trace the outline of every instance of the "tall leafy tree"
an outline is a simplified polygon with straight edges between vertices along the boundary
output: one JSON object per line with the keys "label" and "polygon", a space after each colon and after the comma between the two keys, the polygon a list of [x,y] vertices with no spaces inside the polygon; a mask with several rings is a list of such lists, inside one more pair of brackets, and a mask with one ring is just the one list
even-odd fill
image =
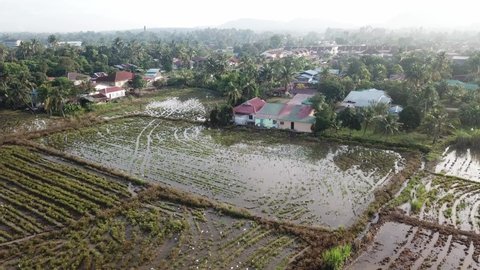
{"label": "tall leafy tree", "polygon": [[399,114],[399,122],[403,124],[402,125],[403,129],[409,131],[416,129],[421,123],[421,115],[419,111],[413,107],[411,106],[406,106]]}
{"label": "tall leafy tree", "polygon": [[333,77],[329,77],[329,78],[320,81],[319,85],[319,89],[321,93],[323,93],[326,99],[326,101],[331,103],[336,102],[344,99],[345,97],[345,89],[343,84],[342,84],[338,78]]}
{"label": "tall leafy tree", "polygon": [[346,109],[337,114],[337,120],[341,121],[342,126],[347,128],[351,130],[360,130],[361,128],[361,120],[359,116],[360,115],[356,113],[355,109],[350,108],[346,108]]}

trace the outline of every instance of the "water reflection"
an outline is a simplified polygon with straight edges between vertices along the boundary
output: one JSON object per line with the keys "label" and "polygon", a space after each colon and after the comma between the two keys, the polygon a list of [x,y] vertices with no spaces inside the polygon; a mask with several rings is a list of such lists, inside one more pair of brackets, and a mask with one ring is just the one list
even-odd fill
{"label": "water reflection", "polygon": [[467,148],[455,147],[451,146],[446,148],[445,152],[443,153],[441,162],[436,165],[435,172],[459,177],[464,178],[475,181],[480,181],[480,150]]}

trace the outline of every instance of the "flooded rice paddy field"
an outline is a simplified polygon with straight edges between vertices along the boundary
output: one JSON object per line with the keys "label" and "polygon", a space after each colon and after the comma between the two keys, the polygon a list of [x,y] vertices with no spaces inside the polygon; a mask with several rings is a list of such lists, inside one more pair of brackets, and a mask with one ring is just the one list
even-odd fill
{"label": "flooded rice paddy field", "polygon": [[127,118],[96,127],[82,130],[78,132],[57,134],[42,139],[43,143],[96,162],[126,171],[152,181],[158,181],[191,192],[246,208],[258,214],[305,224],[325,225],[333,227],[349,226],[373,198],[373,191],[394,173],[402,168],[403,160],[399,154],[391,151],[337,145],[303,144],[294,144],[286,140],[282,142],[270,142],[257,138],[238,138],[238,142],[226,145],[214,139],[224,136],[221,131],[205,130],[202,126],[177,121],[173,122],[148,117],[146,118]]}
{"label": "flooded rice paddy field", "polygon": [[436,174],[425,172],[420,173],[410,181],[399,197],[393,201],[394,206],[410,221],[406,225],[400,221],[387,221],[376,231],[372,231],[375,235],[373,244],[350,265],[349,269],[480,269],[480,244],[477,237],[480,232],[480,187],[477,155],[469,151],[460,151],[447,148],[435,171],[443,174]]}
{"label": "flooded rice paddy field", "polygon": [[480,183],[466,180],[454,177],[437,175],[426,175],[419,181],[414,186],[409,195],[409,200],[399,207],[404,210],[406,214],[417,218],[423,220],[442,225],[450,226],[460,230],[469,231],[480,233]]}
{"label": "flooded rice paddy field", "polygon": [[452,147],[448,147],[443,154],[441,162],[439,162],[435,168],[435,172],[459,177],[471,180],[480,182],[480,153],[477,151],[472,151],[469,149],[456,149]]}
{"label": "flooded rice paddy field", "polygon": [[374,239],[374,243],[349,266],[348,269],[458,269],[480,269],[480,247],[466,237],[462,236],[446,234],[419,227],[396,222],[386,222],[379,230]]}

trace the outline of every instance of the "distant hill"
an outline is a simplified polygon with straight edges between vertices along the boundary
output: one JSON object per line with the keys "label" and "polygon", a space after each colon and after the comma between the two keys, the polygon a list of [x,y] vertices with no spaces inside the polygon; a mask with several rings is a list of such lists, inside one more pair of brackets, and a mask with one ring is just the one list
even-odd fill
{"label": "distant hill", "polygon": [[279,21],[244,18],[230,21],[218,26],[220,28],[250,29],[257,32],[273,31],[274,32],[280,31],[285,32],[306,32],[315,31],[322,32],[329,28],[352,28],[353,26],[348,24],[325,20],[319,19],[300,19],[300,18],[285,22]]}

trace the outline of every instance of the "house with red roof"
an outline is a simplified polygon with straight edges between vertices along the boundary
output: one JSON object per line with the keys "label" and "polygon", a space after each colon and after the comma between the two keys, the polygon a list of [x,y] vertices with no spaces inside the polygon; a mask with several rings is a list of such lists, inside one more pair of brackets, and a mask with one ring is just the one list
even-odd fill
{"label": "house with red roof", "polygon": [[98,84],[116,87],[124,87],[129,81],[133,80],[134,76],[134,74],[130,72],[124,71],[117,71],[117,72],[109,74],[108,76],[100,77],[96,79],[96,83]]}
{"label": "house with red roof", "polygon": [[122,87],[116,87],[97,85],[96,87],[96,91],[92,93],[90,93],[89,97],[91,97],[87,100],[94,102],[105,102],[114,99],[125,97],[126,93],[126,90]]}
{"label": "house with red roof", "polygon": [[309,105],[299,104],[289,104],[287,103],[280,112],[278,118],[278,128],[283,129],[287,129],[299,132],[303,132],[312,133],[312,127],[315,122],[314,112],[313,108]]}
{"label": "house with red roof", "polygon": [[266,103],[261,110],[256,113],[255,122],[255,126],[263,128],[272,128],[287,129],[299,132],[312,132],[312,126],[315,122],[314,111],[309,100],[313,95],[301,94],[297,95],[287,103]]}
{"label": "house with red roof", "polygon": [[120,87],[109,87],[98,91],[109,99],[114,99],[123,97],[126,95],[126,91],[124,88]]}
{"label": "house with red roof", "polygon": [[257,97],[254,98],[249,100],[233,108],[234,116],[234,121],[236,125],[241,125],[254,124],[255,122],[255,117],[256,113],[262,109],[262,108],[266,103],[265,101]]}

